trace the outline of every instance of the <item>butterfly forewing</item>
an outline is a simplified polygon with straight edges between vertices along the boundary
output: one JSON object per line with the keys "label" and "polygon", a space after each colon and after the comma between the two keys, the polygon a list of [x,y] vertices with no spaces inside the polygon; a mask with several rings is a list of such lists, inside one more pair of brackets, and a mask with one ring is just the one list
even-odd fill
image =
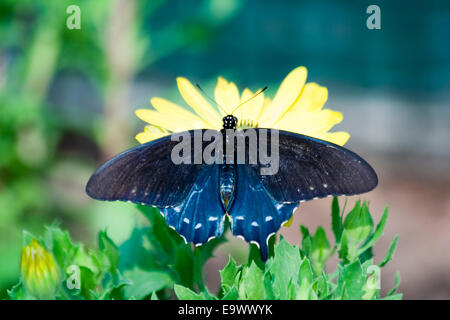
{"label": "butterfly forewing", "polygon": [[[375,188],[378,182],[376,173],[368,163],[356,154],[349,150],[332,143],[285,131],[279,131],[279,168],[277,173],[273,175],[261,175],[262,183],[269,194],[278,202],[287,203],[297,202],[334,195],[353,195],[367,192]],[[267,135],[270,144],[271,134]],[[262,131],[271,129],[258,129]]]}
{"label": "butterfly forewing", "polygon": [[[88,182],[86,189],[87,194],[95,199],[111,201],[115,200],[126,201],[160,207],[169,207],[181,204],[188,195],[204,164],[174,164],[171,158],[172,149],[179,141],[171,141],[171,136],[167,136],[125,151],[107,162],[94,173]],[[194,152],[192,144],[192,152]]]}

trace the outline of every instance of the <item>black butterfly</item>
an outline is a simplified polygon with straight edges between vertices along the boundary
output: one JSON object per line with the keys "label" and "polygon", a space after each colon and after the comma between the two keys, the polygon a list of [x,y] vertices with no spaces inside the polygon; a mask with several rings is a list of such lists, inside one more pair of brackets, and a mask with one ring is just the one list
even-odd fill
{"label": "black butterfly", "polygon": [[[262,258],[266,260],[268,253],[268,238],[279,230],[280,226],[289,219],[300,202],[335,195],[352,195],[367,192],[375,188],[378,182],[377,175],[370,165],[356,154],[335,144],[310,137],[285,131],[278,131],[279,170],[273,175],[261,175],[261,169],[265,166],[259,163],[229,164],[225,163],[175,164],[171,158],[172,149],[179,143],[167,136],[127,150],[107,162],[92,175],[86,187],[86,193],[94,199],[128,201],[160,208],[168,225],[175,229],[185,240],[200,245],[224,233],[225,217],[228,215],[233,234],[259,246]],[[219,133],[226,141],[227,129],[236,130],[237,118],[231,115],[223,117],[224,129]],[[269,145],[273,129],[254,128],[258,136],[266,129]],[[194,149],[194,143],[190,143],[192,154],[204,151],[208,143],[204,142],[200,148]],[[194,137],[193,131],[188,131],[190,137]]]}

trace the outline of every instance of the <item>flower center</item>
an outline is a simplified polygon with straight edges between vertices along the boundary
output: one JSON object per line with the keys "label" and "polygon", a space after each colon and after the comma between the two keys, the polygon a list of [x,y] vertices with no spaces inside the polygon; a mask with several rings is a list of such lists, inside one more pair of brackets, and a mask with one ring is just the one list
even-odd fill
{"label": "flower center", "polygon": [[240,119],[237,126],[240,129],[253,128],[257,128],[258,126],[257,122],[253,120],[249,119]]}

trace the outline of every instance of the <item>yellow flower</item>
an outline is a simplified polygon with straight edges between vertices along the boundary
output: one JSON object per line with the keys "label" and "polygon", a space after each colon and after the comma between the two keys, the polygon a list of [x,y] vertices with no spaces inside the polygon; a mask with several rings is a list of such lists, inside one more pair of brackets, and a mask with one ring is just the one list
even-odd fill
{"label": "yellow flower", "polygon": [[[326,88],[312,82],[306,83],[307,71],[305,67],[297,67],[287,75],[281,84],[273,100],[267,97],[262,93],[238,108],[233,114],[238,118],[238,128],[254,127],[265,128],[274,128],[297,133],[332,142],[339,145],[344,145],[351,136],[346,132],[328,132],[332,127],[342,121],[343,117],[341,113],[333,110],[323,108],[328,96],[328,92]],[[156,110],[140,109],[135,112],[137,116],[150,124],[135,137],[141,144],[172,133],[194,129],[215,129],[220,130],[222,126],[222,117],[230,113],[241,103],[254,96],[256,92],[246,89],[240,94],[236,85],[219,76],[214,94],[216,102],[225,110],[218,110],[212,106],[190,81],[185,78],[179,77],[177,83],[179,91],[186,103],[193,111],[189,111],[184,108],[162,98],[152,98],[151,103]]]}
{"label": "yellow flower", "polygon": [[27,292],[36,298],[41,299],[50,299],[54,298],[57,289],[61,280],[60,270],[53,257],[37,240],[32,239],[29,245],[23,247],[21,255],[21,272],[22,282]]}

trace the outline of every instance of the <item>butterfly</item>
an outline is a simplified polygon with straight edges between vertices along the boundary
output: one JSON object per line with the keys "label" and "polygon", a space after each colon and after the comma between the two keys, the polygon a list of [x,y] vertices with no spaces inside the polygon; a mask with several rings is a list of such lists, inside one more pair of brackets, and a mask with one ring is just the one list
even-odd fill
{"label": "butterfly", "polygon": [[[239,120],[231,114],[223,117],[223,127],[221,131],[203,129],[187,131],[180,134],[185,137],[190,160],[204,154],[211,143],[206,140],[196,141],[195,136],[204,136],[207,131],[222,139],[222,144],[211,154],[216,162],[173,162],[173,150],[180,144],[179,140],[166,136],[132,148],[114,157],[99,168],[90,178],[86,187],[87,194],[94,199],[111,201],[118,200],[158,207],[170,227],[174,229],[188,242],[201,245],[223,234],[227,216],[233,234],[259,247],[262,260],[266,260],[268,256],[268,241],[291,216],[301,202],[329,196],[352,195],[368,192],[376,187],[378,179],[374,169],[363,159],[352,151],[332,143],[303,135],[281,130],[258,128],[242,130],[235,129]],[[244,139],[244,161],[218,161],[230,156],[235,156],[242,150],[235,144],[230,153],[224,146],[229,145],[230,135],[237,132],[245,134],[252,129],[257,138],[265,137],[273,152],[276,146],[278,166],[272,174],[262,173],[270,164],[250,160],[251,139]]]}

